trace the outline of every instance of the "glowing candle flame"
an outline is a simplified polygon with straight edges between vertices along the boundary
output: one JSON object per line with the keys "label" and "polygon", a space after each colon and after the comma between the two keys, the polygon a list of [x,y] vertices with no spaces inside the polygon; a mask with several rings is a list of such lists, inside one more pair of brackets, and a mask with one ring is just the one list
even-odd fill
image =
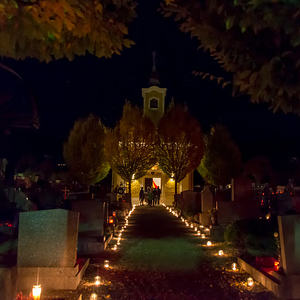
{"label": "glowing candle flame", "polygon": [[41,285],[33,285],[32,291],[32,295],[34,299],[35,300],[39,300],[41,295]]}
{"label": "glowing candle flame", "polygon": [[104,268],[108,269],[109,267],[109,260],[104,260]]}
{"label": "glowing candle flame", "polygon": [[247,280],[247,286],[252,287],[254,285],[254,281],[252,277],[249,277]]}
{"label": "glowing candle flame", "polygon": [[95,285],[98,286],[101,284],[100,280],[100,276],[96,276],[95,279]]}

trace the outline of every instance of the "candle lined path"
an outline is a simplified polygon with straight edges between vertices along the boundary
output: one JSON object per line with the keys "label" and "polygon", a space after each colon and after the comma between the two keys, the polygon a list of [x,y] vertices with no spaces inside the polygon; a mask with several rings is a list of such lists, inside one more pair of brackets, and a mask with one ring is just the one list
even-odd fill
{"label": "candle lined path", "polygon": [[[248,276],[246,273],[229,272],[228,267],[233,262],[224,257],[220,258],[215,255],[210,255],[214,252],[218,253],[218,248],[202,246],[207,242],[200,238],[194,230],[188,227],[178,218],[170,214],[163,206],[155,207],[138,206],[128,219],[128,226],[124,230],[117,251],[109,250],[99,257],[94,258],[79,289],[83,296],[83,300],[88,300],[92,293],[98,294],[98,299],[149,299],[156,300],[169,299],[173,300],[196,299],[274,299],[272,294],[258,285],[251,289],[243,285]],[[101,276],[101,285],[96,287],[93,282],[96,275]],[[106,270],[103,266],[104,259],[110,259],[110,269]]]}

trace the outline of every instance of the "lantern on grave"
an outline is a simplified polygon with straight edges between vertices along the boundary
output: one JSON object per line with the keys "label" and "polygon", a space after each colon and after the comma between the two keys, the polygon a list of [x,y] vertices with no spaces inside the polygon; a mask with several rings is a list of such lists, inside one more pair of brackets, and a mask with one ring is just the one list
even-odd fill
{"label": "lantern on grave", "polygon": [[232,269],[233,271],[237,271],[238,269],[237,268],[237,264],[236,263],[232,263]]}
{"label": "lantern on grave", "polygon": [[95,285],[98,286],[101,284],[100,277],[101,276],[95,276]]}
{"label": "lantern on grave", "polygon": [[97,300],[98,299],[98,295],[96,293],[92,293],[90,297],[90,300]]}
{"label": "lantern on grave", "polygon": [[219,250],[218,253],[219,256],[223,256],[224,255],[224,251],[223,250]]}
{"label": "lantern on grave", "polygon": [[104,268],[107,269],[109,268],[109,260],[104,260]]}
{"label": "lantern on grave", "polygon": [[207,241],[207,246],[212,246],[212,242],[211,241]]}
{"label": "lantern on grave", "polygon": [[41,292],[41,285],[33,285],[32,291],[32,295],[34,300],[40,300]]}
{"label": "lantern on grave", "polygon": [[252,277],[248,277],[247,281],[247,285],[248,287],[252,287],[254,285],[254,281]]}

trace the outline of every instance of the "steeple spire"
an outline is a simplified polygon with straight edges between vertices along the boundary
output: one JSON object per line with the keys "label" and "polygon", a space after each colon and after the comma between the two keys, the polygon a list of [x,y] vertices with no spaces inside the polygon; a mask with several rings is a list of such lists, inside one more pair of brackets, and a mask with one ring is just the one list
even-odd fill
{"label": "steeple spire", "polygon": [[156,67],[156,53],[154,50],[152,53],[152,72],[149,83],[150,83],[150,85],[158,86],[160,83]]}
{"label": "steeple spire", "polygon": [[152,64],[152,73],[155,73],[156,71],[156,53],[154,50],[152,53],[153,66]]}

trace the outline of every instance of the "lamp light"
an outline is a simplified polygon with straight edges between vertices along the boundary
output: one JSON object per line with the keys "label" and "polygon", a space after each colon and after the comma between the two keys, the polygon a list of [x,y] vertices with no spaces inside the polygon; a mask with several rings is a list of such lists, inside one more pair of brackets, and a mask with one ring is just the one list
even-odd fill
{"label": "lamp light", "polygon": [[232,263],[232,269],[233,271],[237,271],[238,269],[237,268],[237,264],[236,263]]}
{"label": "lamp light", "polygon": [[218,253],[219,256],[223,256],[224,255],[224,251],[223,250],[219,250]]}
{"label": "lamp light", "polygon": [[248,287],[252,287],[254,285],[254,281],[252,277],[248,277],[247,281],[247,285]]}
{"label": "lamp light", "polygon": [[36,284],[38,285],[33,285],[32,291],[32,295],[34,299],[35,300],[39,300],[41,295],[41,285],[40,285]]}
{"label": "lamp light", "polygon": [[90,300],[97,300],[98,299],[98,295],[96,293],[92,293],[90,297]]}
{"label": "lamp light", "polygon": [[212,242],[211,241],[207,241],[207,246],[212,246]]}
{"label": "lamp light", "polygon": [[205,234],[201,234],[201,238],[204,239],[206,238]]}
{"label": "lamp light", "polygon": [[95,285],[98,286],[101,284],[100,277],[101,276],[95,276]]}
{"label": "lamp light", "polygon": [[104,268],[108,269],[109,267],[109,260],[104,260]]}
{"label": "lamp light", "polygon": [[197,235],[200,236],[201,234],[200,230],[199,232],[198,230]]}

